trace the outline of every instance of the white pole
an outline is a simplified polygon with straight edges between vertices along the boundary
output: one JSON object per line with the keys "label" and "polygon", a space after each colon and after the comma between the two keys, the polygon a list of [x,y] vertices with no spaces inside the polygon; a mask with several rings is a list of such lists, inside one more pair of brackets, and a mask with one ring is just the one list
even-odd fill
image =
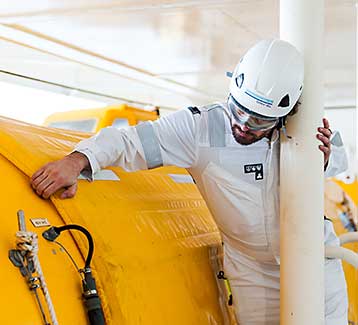
{"label": "white pole", "polygon": [[282,134],[280,187],[281,209],[281,325],[324,325],[324,272],[323,183],[323,155],[318,149],[318,142],[315,137],[317,127],[322,124],[323,110],[323,46],[324,0],[280,0],[280,37],[292,43],[303,53],[305,62],[305,77],[302,101],[298,114],[289,120],[288,133],[293,139],[287,139]]}

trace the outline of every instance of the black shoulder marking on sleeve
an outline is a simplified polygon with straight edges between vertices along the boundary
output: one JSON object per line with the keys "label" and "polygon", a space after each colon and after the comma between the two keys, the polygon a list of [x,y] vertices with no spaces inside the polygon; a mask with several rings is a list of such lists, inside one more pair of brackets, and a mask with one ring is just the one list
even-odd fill
{"label": "black shoulder marking on sleeve", "polygon": [[189,106],[188,108],[194,116],[196,114],[201,114],[200,110],[196,107]]}
{"label": "black shoulder marking on sleeve", "polygon": [[332,220],[328,218],[324,215],[324,220],[327,220],[332,222]]}

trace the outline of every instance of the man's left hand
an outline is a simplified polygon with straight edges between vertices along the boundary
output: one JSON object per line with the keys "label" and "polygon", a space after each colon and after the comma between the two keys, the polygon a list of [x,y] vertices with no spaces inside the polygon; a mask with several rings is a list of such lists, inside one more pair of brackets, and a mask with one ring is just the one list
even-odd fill
{"label": "man's left hand", "polygon": [[319,132],[316,136],[318,140],[319,140],[323,143],[317,147],[323,152],[324,156],[324,165],[325,169],[328,163],[331,152],[331,145],[330,138],[332,134],[331,130],[329,128],[329,123],[327,119],[323,117],[322,121],[323,123],[323,127],[318,127],[317,130]]}

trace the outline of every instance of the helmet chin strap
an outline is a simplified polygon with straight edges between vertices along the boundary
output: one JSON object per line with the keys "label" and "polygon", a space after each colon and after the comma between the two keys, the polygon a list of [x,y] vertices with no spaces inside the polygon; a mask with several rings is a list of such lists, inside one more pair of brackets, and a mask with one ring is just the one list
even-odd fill
{"label": "helmet chin strap", "polygon": [[282,131],[285,137],[289,139],[292,139],[292,137],[287,134],[286,124],[287,120],[287,115],[279,118],[279,123],[278,123],[276,128],[277,130],[281,130],[282,128]]}

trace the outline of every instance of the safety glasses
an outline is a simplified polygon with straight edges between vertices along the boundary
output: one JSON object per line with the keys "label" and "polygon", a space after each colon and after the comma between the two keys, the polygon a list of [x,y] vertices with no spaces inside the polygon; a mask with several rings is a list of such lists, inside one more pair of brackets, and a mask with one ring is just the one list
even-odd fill
{"label": "safety glasses", "polygon": [[261,117],[257,117],[249,113],[247,109],[241,105],[230,95],[227,101],[228,107],[232,115],[233,120],[238,124],[247,126],[250,130],[257,131],[266,131],[274,127],[278,124],[279,120],[278,118]]}

